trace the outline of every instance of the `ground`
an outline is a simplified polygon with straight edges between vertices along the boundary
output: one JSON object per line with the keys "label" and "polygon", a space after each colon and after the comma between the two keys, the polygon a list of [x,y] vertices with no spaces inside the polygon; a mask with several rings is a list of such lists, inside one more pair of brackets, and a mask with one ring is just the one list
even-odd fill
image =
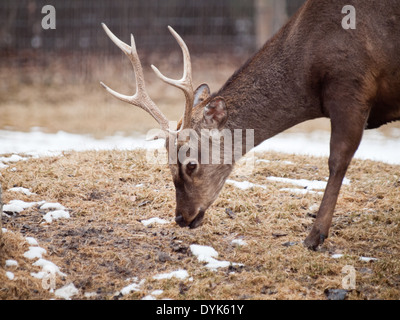
{"label": "ground", "polygon": [[[0,299],[47,299],[57,297],[43,285],[43,280],[32,277],[42,268],[32,265],[36,262],[23,256],[30,249],[25,237],[33,237],[46,252],[42,257],[56,264],[63,274],[56,277],[56,290],[73,282],[76,291],[72,299],[140,299],[151,296],[160,299],[326,299],[331,289],[342,289],[343,267],[350,266],[356,270],[356,288],[347,292],[346,299],[400,299],[400,246],[398,240],[400,235],[399,166],[369,161],[354,160],[346,177],[351,181],[342,188],[329,237],[317,252],[306,249],[302,243],[312,225],[321,197],[320,193],[311,191],[300,195],[293,189],[282,191],[288,184],[265,179],[271,177],[327,181],[327,159],[270,153],[258,154],[255,169],[251,174],[243,173],[240,164],[229,178],[235,181],[247,181],[264,186],[242,190],[231,184],[226,184],[218,199],[208,211],[203,226],[194,230],[180,228],[173,222],[175,199],[175,192],[167,166],[147,164],[145,151],[66,152],[62,156],[19,161],[2,170],[3,200],[6,204],[13,200],[57,202],[63,205],[70,214],[70,219],[60,219],[47,224],[43,219],[46,212],[37,205],[16,214],[3,217],[4,243],[0,258],[0,269],[14,273],[14,279],[10,280],[4,272],[0,272]],[[193,244],[213,247],[218,253],[217,260],[233,262],[228,266],[212,270],[190,250]],[[187,270],[187,277],[158,280],[154,276],[180,270]],[[167,224],[143,225],[142,220],[156,217],[166,220]],[[10,191],[12,187],[27,187],[34,195],[27,195]],[[5,267],[5,260],[16,260],[19,266]],[[362,261],[359,257],[370,257],[378,260]],[[239,245],[231,242],[239,239],[245,242]]]}

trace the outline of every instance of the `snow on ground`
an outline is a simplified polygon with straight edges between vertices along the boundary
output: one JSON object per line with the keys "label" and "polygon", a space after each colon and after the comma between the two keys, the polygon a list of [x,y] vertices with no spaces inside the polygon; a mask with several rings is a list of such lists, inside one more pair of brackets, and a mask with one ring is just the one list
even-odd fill
{"label": "snow on ground", "polygon": [[233,244],[239,246],[243,246],[247,245],[247,242],[242,239],[235,239],[230,242]]}
{"label": "snow on ground", "polygon": [[23,255],[24,257],[32,260],[33,259],[38,258],[42,258],[42,255],[47,253],[47,252],[44,248],[38,247],[34,246],[36,247],[29,247],[29,250],[24,253]]}
{"label": "snow on ground", "polygon": [[[380,260],[378,258],[368,257],[361,256],[360,258],[359,256],[359,260],[365,262],[371,262]],[[338,253],[336,254],[331,255],[331,258],[335,259],[339,259],[345,256],[343,255],[345,254]]]}
{"label": "snow on ground", "polygon": [[[126,137],[121,134],[107,137],[103,139],[96,139],[89,135],[85,135],[73,134],[61,131],[51,134],[42,132],[37,128],[33,128],[31,132],[20,132],[0,130],[0,154],[15,154],[10,157],[0,157],[0,164],[4,166],[10,163],[26,159],[16,154],[21,153],[33,156],[56,155],[63,151],[74,150],[78,151],[91,150],[109,150],[115,149],[119,150],[148,149],[155,149],[162,148],[165,140],[145,141],[145,136],[136,136]],[[285,132],[265,141],[254,149],[255,152],[272,151],[294,154],[321,156],[329,156],[329,149],[330,133],[327,131],[315,131],[310,133],[292,133]],[[360,146],[354,158],[375,160],[393,164],[400,164],[400,129],[392,129],[390,137],[385,136],[379,131],[374,130],[365,132]]]}
{"label": "snow on ground", "polygon": [[4,205],[3,208],[3,212],[8,213],[19,213],[28,208],[32,207],[36,205],[40,205],[44,203],[44,201],[36,202],[27,202],[20,200],[11,200],[9,203]]}
{"label": "snow on ground", "polygon": [[41,205],[40,209],[43,210],[49,209],[60,210],[65,210],[66,208],[62,205],[60,203],[56,203],[46,202],[42,205]]}
{"label": "snow on ground", "polygon": [[192,254],[196,256],[200,262],[208,262],[205,266],[209,269],[214,271],[219,268],[223,268],[231,266],[229,265],[243,266],[242,264],[234,263],[227,261],[220,261],[216,259],[214,259],[218,257],[218,252],[213,248],[209,246],[198,245],[193,243],[190,247]]}
{"label": "snow on ground", "polygon": [[38,246],[38,243],[36,239],[32,237],[25,237],[25,239],[28,243],[29,245],[34,246]]}
{"label": "snow on ground", "polygon": [[[7,163],[15,163],[15,162],[27,160],[29,158],[25,158],[20,156],[16,154],[11,155],[13,156],[7,157],[0,157],[0,162]],[[1,152],[4,153],[9,153],[7,152]],[[3,142],[1,139],[0,141],[3,143]]]}
{"label": "snow on ground", "polygon": [[61,288],[56,290],[55,292],[55,296],[59,298],[62,298],[66,300],[70,300],[72,296],[77,295],[79,292],[79,290],[75,287],[73,283],[69,283],[71,284],[66,285]]}
{"label": "snow on ground", "polygon": [[360,261],[369,262],[373,261],[377,261],[378,260],[377,258],[369,257],[362,257],[364,256],[360,257]]}
{"label": "snow on ground", "polygon": [[266,189],[266,186],[252,183],[247,181],[243,181],[241,182],[229,179],[225,181],[227,182],[225,183],[230,184],[242,190],[246,190],[252,188],[261,188]]}
{"label": "snow on ground", "polygon": [[15,192],[19,192],[24,194],[28,196],[33,195],[35,195],[35,193],[32,193],[29,189],[21,187],[12,187],[14,188],[10,188],[9,191]]}
{"label": "snow on ground", "polygon": [[[297,188],[281,188],[280,191],[284,191],[289,192],[300,194],[305,194],[310,193],[322,195],[324,193],[320,191],[313,191],[316,190],[324,190],[327,184],[326,181],[311,180],[303,179],[294,179],[275,177],[267,177],[267,181],[283,183],[302,187],[301,189]],[[252,188],[260,188],[267,189],[266,185],[254,184],[248,181],[241,181],[241,182],[229,179],[225,183],[230,184],[242,190],[246,190]],[[347,185],[351,184],[349,179],[344,179],[343,184]]]}
{"label": "snow on ground", "polygon": [[6,275],[9,280],[14,280],[15,277],[13,272],[7,271],[6,270]]}
{"label": "snow on ground", "polygon": [[[55,220],[63,218],[68,220],[70,217],[69,213],[64,206],[58,203],[53,203],[44,201],[32,202],[27,202],[20,200],[12,200],[8,204],[3,205],[3,212],[10,214],[17,214],[28,208],[35,206],[35,205],[40,206],[40,210],[54,209],[46,213],[43,218],[47,223],[51,223]],[[31,194],[30,190],[22,187],[21,186],[20,190],[26,190]],[[12,188],[11,191],[16,188]],[[23,193],[27,194],[26,192]]]}
{"label": "snow on ground", "polygon": [[33,264],[34,266],[38,266],[42,268],[41,272],[35,273],[31,273],[32,276],[35,277],[39,279],[43,279],[46,275],[50,274],[53,275],[66,276],[66,274],[61,272],[58,266],[56,265],[52,262],[48,260],[41,258],[34,263]]}
{"label": "snow on ground", "polygon": [[[65,273],[61,272],[58,266],[52,262],[41,257],[48,252],[43,248],[38,245],[38,241],[32,237],[25,237],[24,240],[30,245],[29,250],[24,253],[23,257],[30,260],[37,260],[31,264],[41,268],[41,271],[37,272],[32,272],[30,276],[40,279],[44,279],[47,277],[55,277],[57,276],[64,277],[68,276]],[[68,299],[76,293],[71,287],[66,288],[60,288],[64,290],[59,291],[59,294],[55,293],[57,297]],[[6,260],[4,268],[7,269],[14,268],[18,267],[18,261],[11,259]],[[5,273],[9,280],[14,280],[15,276],[13,272],[5,269]],[[2,232],[5,233],[9,231],[2,227]],[[50,288],[52,293],[53,288]]]}
{"label": "snow on ground", "polygon": [[186,279],[189,275],[187,271],[182,269],[179,269],[179,270],[166,273],[160,274],[153,276],[153,279],[159,280],[166,279],[176,278],[182,280]]}
{"label": "snow on ground", "polygon": [[153,217],[155,218],[151,218],[146,220],[141,220],[141,223],[146,226],[148,226],[154,224],[168,224],[169,222],[169,221],[162,219],[161,219],[157,217]]}
{"label": "snow on ground", "polygon": [[269,181],[279,182],[287,184],[299,186],[309,190],[324,190],[328,182],[315,180],[311,181],[306,179],[294,179],[275,177],[272,176],[265,178]]}
{"label": "snow on ground", "polygon": [[140,291],[141,286],[144,284],[145,280],[143,279],[139,282],[138,278],[136,277],[132,278],[133,282],[127,286],[126,286],[120,290],[122,291],[116,293],[116,295],[123,294],[121,295],[126,295],[132,292],[139,291]]}
{"label": "snow on ground", "polygon": [[151,294],[146,296],[141,299],[142,300],[155,300],[157,299],[153,296],[157,296],[163,293],[163,290],[153,290],[155,291],[151,292]]}
{"label": "snow on ground", "polygon": [[[293,154],[317,156],[329,156],[329,151],[330,133],[327,131],[316,131],[309,133],[283,133],[265,141],[254,149],[255,152],[273,151]],[[360,146],[355,154],[355,158],[366,160],[366,159],[385,162],[391,164],[400,164],[400,129],[391,129],[391,137],[386,136],[380,132],[375,130],[369,131],[365,131]]]}
{"label": "snow on ground", "polygon": [[5,267],[12,267],[16,266],[14,267],[18,266],[18,262],[17,261],[12,259],[9,259],[5,261]]}
{"label": "snow on ground", "polygon": [[61,218],[68,219],[70,218],[69,212],[64,210],[54,210],[56,211],[51,211],[47,213],[43,216],[43,219],[48,223],[52,223],[53,221]]}
{"label": "snow on ground", "polygon": [[[22,153],[33,156],[47,156],[58,155],[63,151],[75,150],[75,151],[98,150],[128,150],[142,148],[160,148],[164,143],[163,141],[145,141],[145,137],[140,137],[136,138],[119,135],[110,136],[103,139],[96,139],[89,135],[73,134],[61,131],[54,133],[47,133],[41,132],[39,128],[34,128],[29,132],[20,132],[0,130],[0,154],[17,154]],[[0,158],[0,162],[14,162],[16,155],[14,155],[10,158]]]}
{"label": "snow on ground", "polygon": [[[41,268],[41,271],[31,273],[32,277],[44,280],[47,277],[53,278],[55,283],[55,276],[66,277],[65,273],[61,272],[59,267],[52,262],[43,258],[43,256],[47,253],[46,249],[40,247],[36,239],[28,236],[24,239],[29,245],[29,250],[23,253],[23,257],[30,260],[37,260],[31,264]],[[44,201],[32,202],[27,202],[20,200],[12,200],[3,206],[3,211],[9,213],[19,213],[28,208],[39,205],[41,210],[60,208],[66,208],[58,203],[52,203]],[[61,298],[68,299],[72,296],[78,293],[77,289],[71,284],[59,289],[55,291],[55,296]],[[56,219],[63,218],[70,218],[69,213],[63,210],[48,211],[43,219],[49,223]],[[29,189],[21,187],[17,188],[12,188],[8,191],[21,192],[26,195],[35,195]],[[18,262],[10,259],[11,260],[6,260],[5,268],[9,268],[18,266]],[[6,271],[6,275],[10,280],[14,280],[15,276],[11,271]],[[2,228],[3,233],[8,229]],[[55,288],[50,288],[51,292],[53,292]]]}

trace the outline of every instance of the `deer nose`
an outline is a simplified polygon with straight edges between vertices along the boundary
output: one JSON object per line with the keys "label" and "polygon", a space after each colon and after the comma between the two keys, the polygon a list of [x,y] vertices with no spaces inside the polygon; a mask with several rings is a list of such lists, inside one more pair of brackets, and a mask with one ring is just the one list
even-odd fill
{"label": "deer nose", "polygon": [[182,215],[177,215],[175,219],[175,222],[181,227],[186,227],[188,224],[184,219]]}

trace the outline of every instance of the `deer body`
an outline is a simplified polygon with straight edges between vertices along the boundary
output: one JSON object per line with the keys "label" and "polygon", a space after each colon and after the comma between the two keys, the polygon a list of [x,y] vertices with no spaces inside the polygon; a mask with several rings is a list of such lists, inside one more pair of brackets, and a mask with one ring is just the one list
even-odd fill
{"label": "deer body", "polygon": [[[187,100],[183,121],[172,139],[176,139],[178,147],[187,146],[187,141],[179,139],[179,130],[191,128],[197,132],[204,128],[217,130],[254,129],[255,145],[299,123],[316,118],[327,117],[331,120],[331,136],[329,166],[330,175],[323,199],[313,227],[304,244],[313,250],[327,238],[342,181],[352,158],[359,145],[365,128],[375,128],[392,121],[400,120],[400,5],[397,0],[377,1],[356,0],[347,1],[357,9],[357,26],[355,30],[346,30],[341,27],[343,5],[340,1],[308,0],[284,27],[233,75],[219,91],[209,96],[208,86],[202,85],[193,93],[184,92]],[[176,191],[176,222],[181,226],[197,227],[201,224],[205,212],[217,197],[232,169],[232,164],[200,164],[197,159],[189,159],[170,165]],[[164,130],[165,118],[160,118],[159,122]]]}

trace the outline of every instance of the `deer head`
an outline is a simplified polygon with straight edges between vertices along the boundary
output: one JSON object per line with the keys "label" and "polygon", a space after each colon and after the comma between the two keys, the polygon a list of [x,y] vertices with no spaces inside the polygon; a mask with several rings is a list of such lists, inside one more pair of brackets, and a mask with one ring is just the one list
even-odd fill
{"label": "deer head", "polygon": [[[210,149],[215,148],[221,148],[222,143],[221,139],[213,139],[222,129],[227,120],[228,114],[224,100],[220,97],[211,97],[208,85],[203,84],[193,91],[192,82],[192,73],[190,56],[187,46],[180,36],[171,27],[167,27],[180,46],[183,54],[183,61],[184,67],[183,76],[179,81],[165,77],[155,66],[151,66],[158,77],[165,82],[182,90],[185,96],[185,106],[183,115],[176,129],[169,128],[169,121],[152,100],[146,92],[143,70],[137,53],[133,35],[131,35],[131,42],[130,46],[120,40],[108,29],[106,25],[102,24],[104,30],[111,40],[125,53],[132,63],[136,79],[136,93],[132,96],[123,95],[111,89],[101,82],[102,86],[113,96],[123,101],[141,108],[150,114],[159,124],[166,140],[165,146],[169,156],[169,165],[176,191],[176,223],[182,227],[196,228],[201,224],[206,210],[214,202],[223,186],[225,181],[232,169],[232,162],[224,163],[211,158]],[[220,158],[224,157],[223,152]]]}

